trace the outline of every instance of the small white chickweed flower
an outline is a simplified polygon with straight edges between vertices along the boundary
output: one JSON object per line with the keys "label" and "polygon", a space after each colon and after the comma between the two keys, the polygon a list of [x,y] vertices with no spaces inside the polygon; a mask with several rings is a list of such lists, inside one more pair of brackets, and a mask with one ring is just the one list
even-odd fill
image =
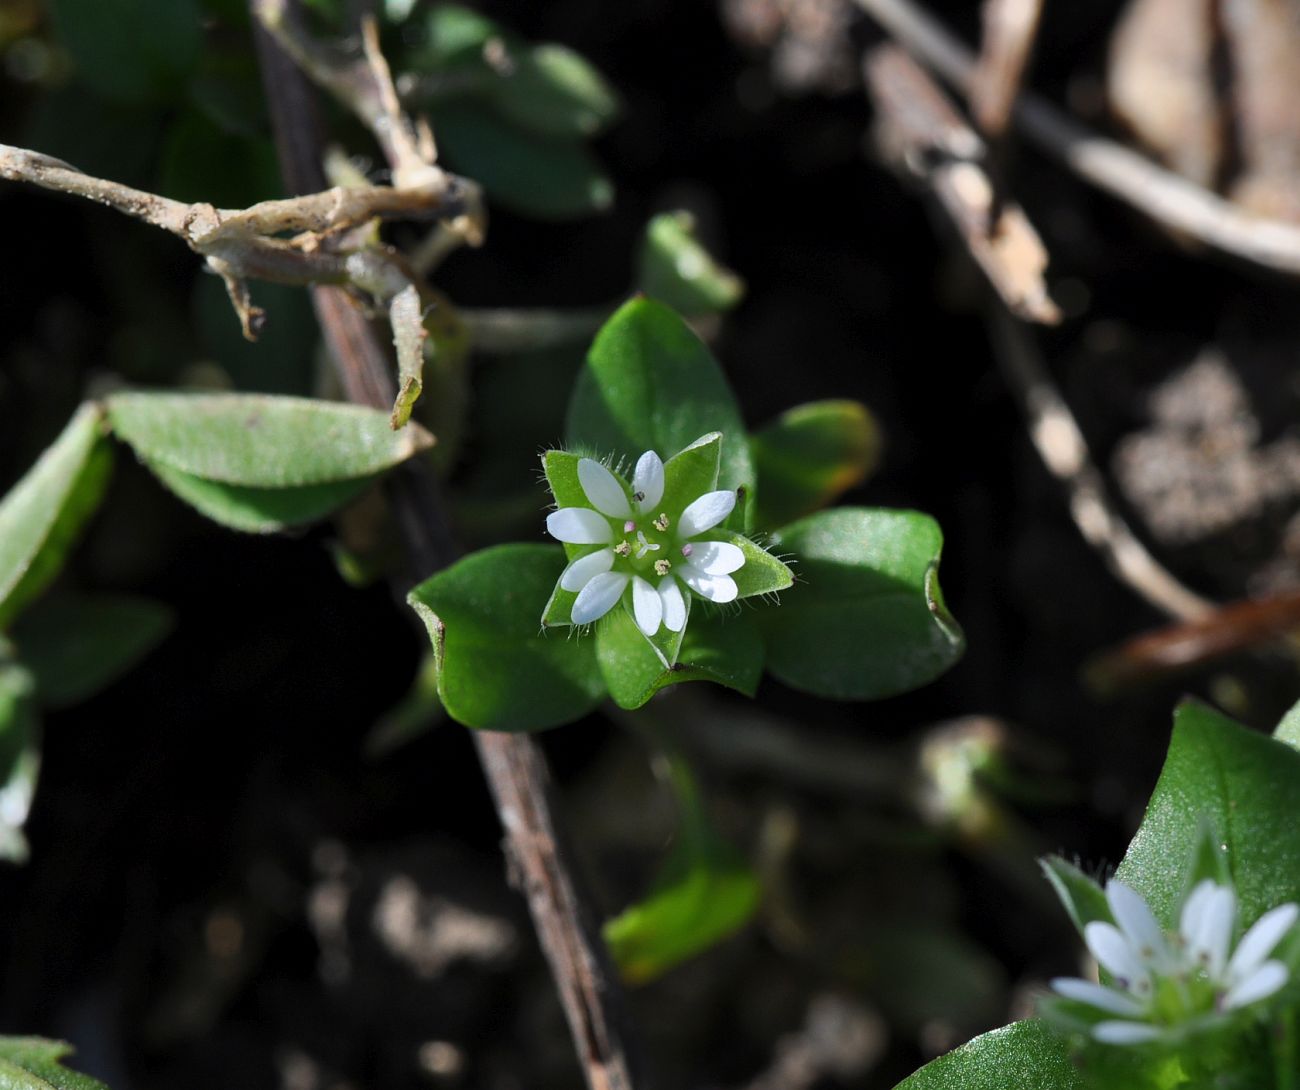
{"label": "small white chickweed flower", "polygon": [[597,621],[628,595],[635,623],[646,636],[654,636],[662,626],[679,633],[686,623],[687,611],[683,590],[718,604],[733,601],[739,593],[732,575],[745,564],[743,549],[728,541],[709,540],[706,535],[730,515],[738,497],[730,490],[709,491],[685,504],[681,510],[663,510],[664,462],[654,451],[647,451],[637,460],[630,485],[598,461],[582,457],[577,466],[579,482],[591,507],[562,507],[547,516],[546,527],[551,536],[566,544],[599,546],[573,560],[559,578],[559,588],[578,594],[571,611],[571,624],[584,625]]}
{"label": "small white chickweed flower", "polygon": [[1232,945],[1238,902],[1232,887],[1206,879],[1194,887],[1182,905],[1177,932],[1164,934],[1143,897],[1121,881],[1110,880],[1104,890],[1114,923],[1093,920],[1084,927],[1084,939],[1095,960],[1113,977],[1111,986],[1076,978],[1057,978],[1050,985],[1058,995],[1116,1017],[1104,1019],[1090,1027],[1094,1039],[1109,1044],[1132,1044],[1172,1038],[1207,1025],[1217,1018],[1268,998],[1284,987],[1290,974],[1286,965],[1269,957],[1300,916],[1300,908],[1294,902],[1277,906],[1256,920],[1233,950]]}

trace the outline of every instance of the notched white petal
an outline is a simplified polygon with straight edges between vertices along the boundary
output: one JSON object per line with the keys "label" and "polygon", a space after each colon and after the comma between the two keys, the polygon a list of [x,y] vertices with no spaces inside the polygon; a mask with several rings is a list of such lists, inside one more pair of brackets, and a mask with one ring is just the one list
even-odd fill
{"label": "notched white petal", "polygon": [[1110,1013],[1131,1016],[1140,1016],[1145,1009],[1142,1003],[1129,994],[1089,981],[1078,978],[1057,978],[1050,981],[1051,988],[1064,998],[1082,1002]]}
{"label": "notched white petal", "polygon": [[594,576],[578,594],[573,606],[571,616],[574,625],[589,624],[608,613],[620,599],[631,577],[626,573],[606,572]]}
{"label": "notched white petal", "polygon": [[568,565],[560,577],[560,585],[563,590],[574,592],[581,591],[592,578],[611,569],[614,562],[614,552],[610,549],[602,549],[577,559]]}
{"label": "notched white petal", "polygon": [[1230,981],[1236,981],[1250,974],[1267,958],[1300,916],[1300,908],[1294,903],[1287,903],[1269,910],[1255,922],[1242,938],[1227,967],[1227,976]]}
{"label": "notched white petal", "polygon": [[646,636],[652,636],[657,633],[663,618],[663,606],[658,591],[647,581],[639,576],[634,576],[632,582],[632,594],[633,614],[638,627]]}
{"label": "notched white petal", "polygon": [[730,515],[735,506],[736,500],[735,491],[723,491],[707,492],[689,504],[682,513],[678,523],[678,534],[681,539],[691,538],[719,524]]}
{"label": "notched white petal", "polygon": [[603,514],[613,518],[627,518],[632,512],[623,486],[605,466],[593,459],[583,458],[579,460],[577,470],[580,483],[586,495],[594,507]]}
{"label": "notched white petal", "polygon": [[681,632],[686,622],[686,604],[685,599],[675,579],[670,575],[661,579],[658,588],[658,593],[662,604],[664,625],[672,632]]}
{"label": "notched white petal", "polygon": [[613,539],[613,530],[608,520],[596,511],[586,508],[569,507],[552,512],[547,516],[546,525],[548,533],[559,541],[574,544],[609,544]]}
{"label": "notched white petal", "polygon": [[1115,1045],[1146,1043],[1162,1037],[1162,1030],[1150,1024],[1127,1021],[1105,1021],[1093,1026],[1092,1035],[1097,1041]]}
{"label": "notched white petal", "polygon": [[1129,989],[1134,990],[1140,982],[1147,979],[1147,971],[1125,935],[1115,926],[1101,921],[1092,921],[1084,927],[1085,944],[1098,962]]}
{"label": "notched white petal", "polygon": [[1163,967],[1168,965],[1170,958],[1166,942],[1160,927],[1143,897],[1122,881],[1112,880],[1106,884],[1106,898],[1116,923],[1135,954],[1145,964]]}
{"label": "notched white petal", "polygon": [[731,543],[718,541],[692,542],[692,551],[687,561],[690,566],[708,575],[728,575],[738,570],[744,565],[745,557],[741,548]]}
{"label": "notched white petal", "polygon": [[1231,940],[1236,911],[1236,900],[1233,889],[1215,884],[1209,893],[1205,895],[1195,914],[1196,931],[1185,935],[1188,955],[1196,965],[1203,966],[1213,978],[1218,978],[1224,969]]}
{"label": "notched white petal", "polygon": [[693,591],[702,597],[715,603],[724,604],[735,600],[738,595],[738,587],[734,580],[728,575],[713,576],[702,573],[687,564],[678,568],[677,572],[684,583]]}
{"label": "notched white petal", "polygon": [[646,451],[641,456],[635,466],[632,484],[634,493],[641,496],[638,505],[642,513],[651,513],[660,502],[663,496],[665,482],[664,465],[658,454],[653,451]]}
{"label": "notched white petal", "polygon": [[1269,997],[1274,994],[1284,986],[1289,976],[1288,968],[1280,961],[1266,961],[1261,965],[1230,988],[1223,1000],[1223,1007],[1227,1010],[1237,1009]]}

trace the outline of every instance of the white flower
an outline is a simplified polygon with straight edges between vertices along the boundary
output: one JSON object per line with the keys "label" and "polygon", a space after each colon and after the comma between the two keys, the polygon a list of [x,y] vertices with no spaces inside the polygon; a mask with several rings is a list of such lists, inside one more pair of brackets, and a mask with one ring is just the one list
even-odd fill
{"label": "white flower", "polygon": [[715,603],[734,601],[740,591],[731,575],[744,565],[743,549],[728,541],[701,538],[732,514],[737,496],[730,490],[709,491],[687,503],[679,512],[662,509],[665,484],[664,463],[655,451],[646,451],[637,461],[630,486],[601,463],[586,457],[577,462],[578,479],[590,507],[561,507],[546,518],[549,535],[567,544],[602,546],[573,560],[560,576],[559,588],[578,594],[570,615],[574,625],[592,624],[626,597],[637,625],[646,636],[654,636],[662,626],[679,633],[686,623],[687,609],[683,589]]}
{"label": "white flower", "polygon": [[1094,1039],[1111,1044],[1131,1044],[1175,1036],[1224,1014],[1268,998],[1282,988],[1290,976],[1286,964],[1268,957],[1300,916],[1300,908],[1294,902],[1277,906],[1260,917],[1231,950],[1238,903],[1233,888],[1207,879],[1197,885],[1183,903],[1177,932],[1166,936],[1143,898],[1126,884],[1111,879],[1104,890],[1114,922],[1092,921],[1084,929],[1085,942],[1097,962],[1110,973],[1114,984],[1107,986],[1077,978],[1054,979],[1050,985],[1060,996],[1121,1017],[1102,1020],[1091,1027]]}

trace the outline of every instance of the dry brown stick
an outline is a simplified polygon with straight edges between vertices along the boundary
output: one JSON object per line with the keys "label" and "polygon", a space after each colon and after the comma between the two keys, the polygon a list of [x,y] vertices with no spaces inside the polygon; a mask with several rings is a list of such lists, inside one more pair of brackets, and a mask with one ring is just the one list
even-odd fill
{"label": "dry brown stick", "polygon": [[1080,427],[1039,356],[1031,334],[1002,307],[993,302],[989,319],[995,354],[1005,376],[1020,400],[1028,425],[1029,435],[1049,471],[1067,487],[1071,515],[1085,540],[1100,552],[1111,569],[1121,580],[1153,606],[1180,621],[1193,621],[1214,612],[1215,604],[1186,587],[1154,558],[1111,503],[1101,474],[1093,462]]}
{"label": "dry brown stick", "polygon": [[[1255,216],[1122,145],[1096,135],[1044,99],[1029,92],[1021,92],[1013,118],[1026,135],[1084,179],[1124,201],[1170,229],[1191,236],[1219,250],[1267,268],[1291,275],[1300,274],[1300,227]],[[854,0],[913,55],[965,94],[970,93],[975,71],[975,56],[939,22],[910,0]]]}
{"label": "dry brown stick", "polygon": [[1019,206],[1007,200],[996,202],[993,185],[983,165],[985,147],[976,133],[964,122],[926,72],[900,48],[888,44],[870,51],[864,61],[865,81],[876,107],[886,148],[901,165],[930,188],[953,221],[970,252],[1006,304],[1016,315],[1049,325],[1061,318],[1042,277],[1049,258],[1037,233]]}
{"label": "dry brown stick", "polygon": [[983,33],[980,55],[973,77],[969,98],[972,116],[987,138],[996,141],[1005,133],[1025,74],[1041,15],[1043,0],[985,0],[982,11]]}
{"label": "dry brown stick", "polygon": [[[590,1090],[632,1090],[635,1084],[621,989],[592,912],[577,883],[572,853],[558,824],[546,767],[538,745],[527,735],[476,731],[472,735],[505,832],[513,872],[526,896],[543,951],[549,963]],[[318,132],[311,96],[299,72],[268,36],[258,31],[258,47],[282,164],[290,188],[312,188],[320,167],[322,144],[303,135]],[[393,398],[391,367],[376,335],[351,299],[331,288],[314,288],[316,308],[350,397],[382,407]],[[407,474],[393,474],[390,494],[412,561],[426,574],[448,563],[454,554],[435,485],[424,463],[416,460]]]}

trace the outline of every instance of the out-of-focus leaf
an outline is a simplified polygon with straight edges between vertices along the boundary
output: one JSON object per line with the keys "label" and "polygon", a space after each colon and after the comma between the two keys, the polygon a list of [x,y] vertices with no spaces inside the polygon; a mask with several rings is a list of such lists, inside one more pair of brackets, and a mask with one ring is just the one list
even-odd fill
{"label": "out-of-focus leaf", "polygon": [[575,720],[590,711],[606,692],[595,659],[594,641],[558,631],[541,633],[538,618],[564,566],[564,552],[556,545],[515,544],[498,546],[471,554],[417,586],[407,598],[426,625],[433,647],[439,697],[448,713],[460,723],[475,728],[514,731],[538,730]]}
{"label": "out-of-focus leaf", "polygon": [[64,1067],[62,1061],[74,1051],[71,1045],[61,1041],[30,1037],[0,1037],[0,1086],[7,1090],[108,1090],[105,1084],[96,1079]]}
{"label": "out-of-focus leaf", "polygon": [[681,826],[676,844],[651,895],[605,923],[603,931],[609,949],[625,980],[635,984],[648,982],[734,933],[755,915],[762,891],[756,875],[733,847],[720,837],[709,821],[694,777],[681,761],[672,762],[671,776],[681,813]]}
{"label": "out-of-focus leaf", "polygon": [[202,21],[198,0],[49,0],[57,37],[73,57],[81,78],[98,93],[120,101],[134,103],[169,101],[196,61],[202,42]]}
{"label": "out-of-focus leaf", "polygon": [[792,554],[799,581],[777,606],[759,613],[768,653],[767,668],[791,686],[836,699],[877,699],[913,689],[931,680],[953,665],[964,650],[964,636],[944,605],[936,576],[943,538],[935,520],[919,512],[844,507],[812,515],[774,533],[769,544],[778,555]]}
{"label": "out-of-focus leaf", "polygon": [[387,470],[431,445],[432,437],[416,424],[394,433],[385,414],[367,407],[319,400],[246,394],[181,394],[136,392],[113,395],[106,403],[113,431],[147,461],[205,480],[253,488],[281,489],[357,480]]}
{"label": "out-of-focus leaf", "polygon": [[26,604],[39,595],[57,574],[80,531],[101,500],[111,466],[111,448],[104,439],[103,410],[96,404],[83,404],[56,441],[0,502],[0,630],[6,627]]}
{"label": "out-of-focus leaf", "polygon": [[[30,810],[40,764],[39,733],[34,679],[23,665],[9,661],[0,661],[0,859],[23,863],[28,857],[28,847],[23,828]],[[3,1069],[0,1069],[0,1086],[3,1086]]]}
{"label": "out-of-focus leaf", "polygon": [[442,67],[455,60],[475,56],[491,38],[502,33],[498,24],[468,7],[452,3],[438,3],[431,8],[426,19],[424,40],[412,58],[412,63],[420,72],[428,72]]}
{"label": "out-of-focus leaf", "polygon": [[1206,705],[1186,700],[1177,710],[1168,756],[1142,822],[1116,875],[1142,894],[1160,922],[1171,928],[1176,922],[1175,914],[1187,891],[1188,868],[1196,857],[1208,821],[1237,891],[1240,923],[1248,925],[1273,906],[1289,901],[1300,901],[1300,839],[1295,836],[1297,809],[1300,804],[1300,753],[1288,745],[1241,726]]}
{"label": "out-of-focus leaf", "polygon": [[1058,856],[1048,856],[1039,861],[1045,875],[1057,893],[1076,928],[1081,932],[1087,924],[1094,921],[1114,922],[1103,891],[1100,885],[1073,865]]}
{"label": "out-of-focus leaf", "polygon": [[1066,1043],[1039,1019],[1030,1019],[993,1030],[934,1060],[898,1085],[894,1090],[1084,1090],[1085,1084],[1072,1063]]}
{"label": "out-of-focus leaf", "polygon": [[375,759],[382,758],[428,731],[446,718],[438,693],[438,668],[434,657],[431,653],[425,656],[408,692],[371,729],[366,739],[365,748],[367,756]]}
{"label": "out-of-focus leaf", "polygon": [[569,444],[574,449],[634,459],[649,449],[667,458],[711,432],[723,433],[718,489],[753,489],[754,475],[739,409],[721,370],[706,346],[678,315],[662,304],[648,299],[634,299],[620,308],[600,330],[574,388],[566,428]]}
{"label": "out-of-focus leaf", "polygon": [[34,675],[41,705],[55,708],[69,706],[89,698],[135,666],[167,636],[174,620],[168,607],[146,599],[121,595],[97,595],[89,597],[56,597],[24,615],[13,630],[13,639],[23,662]]}
{"label": "out-of-focus leaf", "polygon": [[758,511],[755,523],[762,528],[776,528],[828,505],[846,491],[863,481],[876,467],[881,445],[879,432],[871,413],[857,401],[833,400],[800,405],[783,413],[777,420],[752,436],[751,447],[758,477]]}
{"label": "out-of-focus leaf", "polygon": [[319,337],[307,292],[300,288],[261,282],[253,286],[254,301],[266,311],[266,320],[255,343],[245,339],[220,279],[214,276],[198,277],[191,305],[203,351],[227,373],[238,391],[303,396],[311,391],[314,366],[314,348]]}
{"label": "out-of-focus leaf", "polygon": [[273,144],[265,137],[252,137],[231,133],[197,110],[189,110],[168,126],[163,149],[159,187],[164,195],[173,199],[191,202],[201,201],[225,208],[240,208],[281,195],[278,165]]}
{"label": "out-of-focus leaf", "polygon": [[557,142],[521,129],[496,115],[489,106],[473,101],[457,100],[437,104],[431,109],[440,147],[455,169],[481,183],[491,199],[516,212],[548,220],[571,220],[607,210],[614,199],[613,186],[593,154],[581,143]]}
{"label": "out-of-focus leaf", "polygon": [[739,303],[745,293],[744,281],[731,270],[719,264],[696,238],[694,217],[683,211],[655,215],[648,223],[638,256],[637,285],[640,291],[689,317],[725,312]]}
{"label": "out-of-focus leaf", "polygon": [[596,135],[616,118],[619,108],[618,96],[597,70],[579,54],[563,46],[549,43],[536,46],[512,49],[491,87],[491,101],[501,116],[529,132],[562,141],[576,141]]}

